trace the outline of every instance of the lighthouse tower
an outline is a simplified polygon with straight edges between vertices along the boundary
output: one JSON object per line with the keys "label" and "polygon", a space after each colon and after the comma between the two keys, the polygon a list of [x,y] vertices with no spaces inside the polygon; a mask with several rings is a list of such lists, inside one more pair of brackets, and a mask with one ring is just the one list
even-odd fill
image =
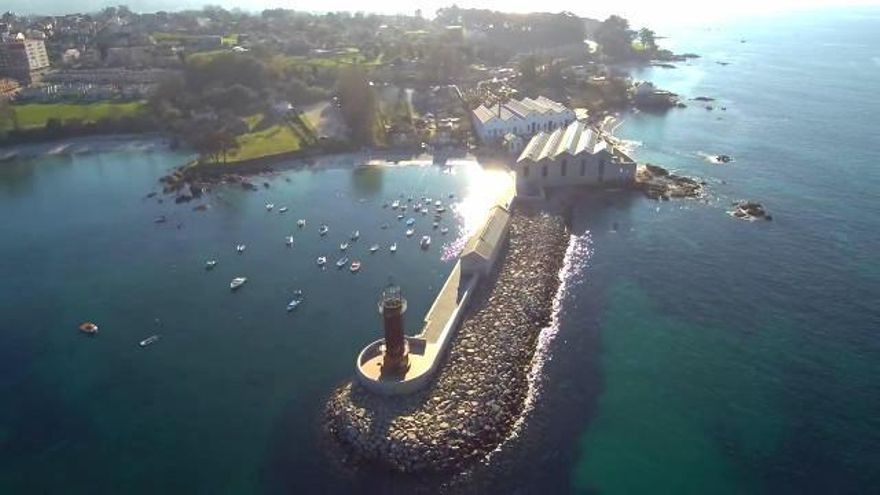
{"label": "lighthouse tower", "polygon": [[407,301],[402,296],[400,286],[389,285],[383,292],[379,302],[379,312],[382,316],[384,327],[384,349],[381,370],[383,376],[403,376],[409,368],[409,353],[408,344],[404,335],[404,327],[403,316],[407,308]]}

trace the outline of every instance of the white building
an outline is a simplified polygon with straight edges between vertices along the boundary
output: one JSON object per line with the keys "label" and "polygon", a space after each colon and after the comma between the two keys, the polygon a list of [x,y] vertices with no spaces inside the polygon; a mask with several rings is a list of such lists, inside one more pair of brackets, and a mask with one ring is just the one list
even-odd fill
{"label": "white building", "polygon": [[635,181],[636,163],[630,157],[615,147],[595,130],[584,122],[574,122],[569,125],[549,133],[541,132],[531,139],[519,157],[515,165],[517,193],[525,195],[541,195],[543,190],[549,187],[572,186],[582,186],[623,185]]}
{"label": "white building", "polygon": [[483,143],[498,143],[508,134],[513,134],[519,136],[530,136],[539,132],[550,132],[560,127],[564,127],[576,119],[575,112],[561,104],[543,96],[534,99],[526,98],[519,100],[512,100],[487,107],[483,104],[473,111],[474,130]]}

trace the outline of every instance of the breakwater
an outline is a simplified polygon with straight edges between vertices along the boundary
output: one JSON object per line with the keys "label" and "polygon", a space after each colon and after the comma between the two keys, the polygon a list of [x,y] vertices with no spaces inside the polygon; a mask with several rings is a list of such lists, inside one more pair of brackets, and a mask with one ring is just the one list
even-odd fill
{"label": "breakwater", "polygon": [[528,389],[528,374],[538,335],[550,319],[553,299],[559,284],[559,273],[569,239],[561,216],[517,209],[512,213],[507,250],[491,274],[478,286],[465,320],[450,346],[447,358],[434,382],[425,389],[411,395],[390,397],[373,394],[356,382],[347,383],[333,392],[326,405],[326,429],[358,458],[379,463],[402,472],[455,470],[489,453],[505,439],[523,410]]}

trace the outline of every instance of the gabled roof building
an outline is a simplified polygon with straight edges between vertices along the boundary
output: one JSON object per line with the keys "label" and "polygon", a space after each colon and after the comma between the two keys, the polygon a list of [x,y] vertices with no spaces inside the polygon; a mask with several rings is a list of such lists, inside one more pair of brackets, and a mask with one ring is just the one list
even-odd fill
{"label": "gabled roof building", "polygon": [[617,148],[596,130],[584,122],[575,121],[564,127],[558,128],[552,132],[541,132],[534,136],[524,148],[515,165],[517,193],[529,196],[541,195],[547,187],[622,185],[635,181],[636,165],[634,160]]}
{"label": "gabled roof building", "polygon": [[540,95],[535,99],[527,98],[502,102],[489,106],[481,105],[474,110],[472,114],[475,132],[483,143],[491,143],[501,141],[507,133],[519,136],[530,136],[539,132],[548,132],[567,125],[577,119],[574,111],[555,101]]}

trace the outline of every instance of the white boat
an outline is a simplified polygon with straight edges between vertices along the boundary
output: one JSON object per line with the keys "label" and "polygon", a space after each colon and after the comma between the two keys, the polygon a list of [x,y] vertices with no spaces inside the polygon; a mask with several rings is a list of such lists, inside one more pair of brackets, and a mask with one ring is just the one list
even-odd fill
{"label": "white boat", "polygon": [[153,335],[141,341],[140,340],[139,346],[144,347],[145,347],[153,343],[154,343],[160,339],[160,335],[156,334],[158,335]]}
{"label": "white boat", "polygon": [[390,252],[392,252],[392,253],[397,251],[397,243],[393,243],[389,248]]}
{"label": "white boat", "polygon": [[232,280],[230,284],[230,288],[231,290],[235,290],[239,288],[247,282],[247,278],[245,277],[237,277]]}
{"label": "white boat", "polygon": [[246,245],[244,244],[238,244],[236,247],[236,251],[240,254],[244,252],[246,248]]}
{"label": "white boat", "polygon": [[404,215],[402,214],[398,214],[397,218],[398,220],[402,220],[404,217]]}
{"label": "white boat", "polygon": [[437,206],[435,210],[437,213],[441,213],[445,212],[445,207],[441,206]]}
{"label": "white boat", "polygon": [[371,253],[374,253],[378,251],[380,246],[378,245],[380,244],[373,244],[369,249]]}
{"label": "white boat", "polygon": [[352,241],[356,241],[358,240],[360,235],[359,230],[357,230],[352,233],[351,238]]}
{"label": "white boat", "polygon": [[319,229],[319,234],[322,236],[326,235],[329,231],[329,227],[325,224],[322,224]]}
{"label": "white boat", "polygon": [[395,209],[399,208],[400,204],[400,201],[398,200],[394,200],[391,205],[392,210],[393,209]]}
{"label": "white boat", "polygon": [[406,225],[410,226],[414,224],[415,223],[415,219],[411,217],[412,218],[407,219],[406,221]]}
{"label": "white boat", "polygon": [[354,260],[351,264],[349,268],[352,273],[359,271],[361,267],[361,262],[358,260]]}
{"label": "white boat", "polygon": [[349,258],[347,257],[342,257],[336,262],[336,266],[339,268],[340,268],[344,267],[349,261]]}
{"label": "white boat", "polygon": [[442,202],[440,200],[436,200],[434,204],[435,207],[440,207],[442,206]]}
{"label": "white boat", "polygon": [[421,249],[427,249],[430,247],[431,239],[429,236],[426,235],[421,238],[420,245]]}
{"label": "white boat", "polygon": [[407,237],[412,237],[410,236],[414,235],[414,229],[407,229],[405,233]]}
{"label": "white boat", "polygon": [[350,245],[346,242],[344,242],[339,245],[340,250],[345,251],[349,246]]}
{"label": "white boat", "polygon": [[285,237],[285,242],[287,246],[291,246],[293,244],[294,240],[293,236],[292,235]]}
{"label": "white boat", "polygon": [[285,206],[278,209],[279,213],[284,213],[288,211],[288,207]]}
{"label": "white boat", "polygon": [[294,298],[288,303],[287,307],[287,311],[289,312],[295,309],[302,303],[304,298],[301,290],[296,290],[294,293]]}
{"label": "white boat", "polygon": [[437,229],[439,227],[439,223],[435,221],[432,226],[433,226],[433,229]]}
{"label": "white boat", "polygon": [[217,265],[217,261],[212,259],[213,260],[208,260],[205,265],[205,267],[207,270],[211,270],[212,269]]}
{"label": "white boat", "polygon": [[266,202],[265,207],[267,211],[271,211],[274,207],[274,204],[272,203],[267,203]]}
{"label": "white boat", "polygon": [[449,231],[449,229],[445,226],[440,229],[441,234],[447,234]]}
{"label": "white boat", "polygon": [[306,220],[304,219],[300,219],[297,221],[297,225],[299,228],[303,228],[306,224]]}
{"label": "white boat", "polygon": [[317,265],[322,267],[326,264],[327,260],[328,259],[324,256],[319,256],[317,259]]}
{"label": "white boat", "polygon": [[425,207],[424,207],[420,210],[423,215],[428,215],[426,214],[430,211]]}

